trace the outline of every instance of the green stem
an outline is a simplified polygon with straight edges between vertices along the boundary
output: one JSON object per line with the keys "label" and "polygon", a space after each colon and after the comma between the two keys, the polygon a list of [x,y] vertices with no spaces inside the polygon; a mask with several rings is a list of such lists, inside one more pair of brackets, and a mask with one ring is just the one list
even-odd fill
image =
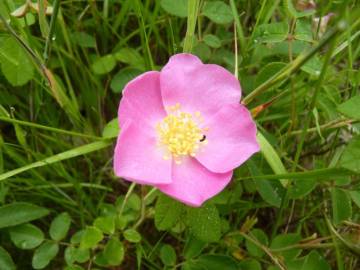
{"label": "green stem", "polygon": [[198,8],[199,4],[199,0],[189,0],[188,3],[188,11],[187,24],[187,28],[184,43],[183,52],[191,53],[193,44],[193,41],[195,30],[197,18]]}
{"label": "green stem", "polygon": [[136,185],[137,184],[133,182],[129,187],[127,192],[124,198],[124,200],[119,211],[119,216],[121,217],[122,214],[125,208],[127,202],[134,189]]}
{"label": "green stem", "polygon": [[236,5],[234,0],[230,0],[230,4],[233,16],[235,21],[236,29],[240,47],[240,53],[244,58],[246,45],[244,33],[240,20],[240,17],[237,10]]}

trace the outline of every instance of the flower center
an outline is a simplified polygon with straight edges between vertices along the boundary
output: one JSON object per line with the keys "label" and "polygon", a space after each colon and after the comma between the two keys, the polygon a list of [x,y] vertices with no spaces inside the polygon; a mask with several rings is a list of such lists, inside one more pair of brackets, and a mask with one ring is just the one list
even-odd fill
{"label": "flower center", "polygon": [[[195,112],[194,115],[180,110],[180,104],[177,104],[168,108],[167,109],[169,113],[161,122],[157,123],[156,129],[159,136],[159,143],[164,146],[173,157],[177,164],[181,164],[181,157],[189,155],[193,157],[195,156],[197,150],[203,145],[207,144],[206,136],[203,134],[209,128],[200,128],[199,125],[203,120],[200,112]],[[170,157],[164,154],[164,159],[168,159]]]}

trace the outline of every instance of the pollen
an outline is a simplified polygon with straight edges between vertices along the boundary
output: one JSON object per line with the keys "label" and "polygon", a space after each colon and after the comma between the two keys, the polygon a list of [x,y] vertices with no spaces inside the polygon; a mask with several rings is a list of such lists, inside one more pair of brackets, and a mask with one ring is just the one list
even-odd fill
{"label": "pollen", "polygon": [[169,159],[169,154],[173,157],[176,164],[181,164],[182,157],[187,156],[195,157],[198,149],[203,145],[207,145],[206,135],[203,133],[208,130],[208,127],[203,128],[199,126],[203,120],[200,112],[195,112],[194,115],[190,113],[182,111],[179,102],[174,106],[167,107],[168,111],[168,115],[159,122],[156,126],[159,140],[158,145],[164,146],[167,152],[164,156],[164,159]]}

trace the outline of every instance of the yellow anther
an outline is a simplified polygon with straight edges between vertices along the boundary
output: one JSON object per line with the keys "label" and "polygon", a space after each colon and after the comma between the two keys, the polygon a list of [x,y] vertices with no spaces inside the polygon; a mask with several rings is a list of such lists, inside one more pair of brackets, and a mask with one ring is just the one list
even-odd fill
{"label": "yellow anther", "polygon": [[[191,113],[180,111],[180,104],[176,102],[176,106],[169,106],[168,115],[163,120],[156,125],[156,129],[159,136],[159,143],[164,146],[173,157],[176,164],[181,164],[181,158],[184,156],[190,156],[194,157],[201,144],[206,145],[206,140],[203,140],[204,136],[204,128],[199,128],[199,118],[202,118],[200,112],[196,112],[193,114],[197,117],[195,119]],[[164,160],[169,158],[167,154],[163,156]]]}

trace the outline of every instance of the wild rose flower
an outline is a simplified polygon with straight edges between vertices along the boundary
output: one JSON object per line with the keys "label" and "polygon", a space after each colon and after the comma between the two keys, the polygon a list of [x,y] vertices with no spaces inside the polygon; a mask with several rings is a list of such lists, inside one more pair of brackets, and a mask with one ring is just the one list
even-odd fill
{"label": "wild rose flower", "polygon": [[121,132],[117,140],[114,158],[114,169],[116,175],[132,182],[154,186],[164,193],[186,204],[193,206],[200,206],[203,202],[219,193],[230,182],[234,169],[243,163],[260,148],[256,140],[256,126],[248,110],[240,104],[241,90],[238,80],[227,70],[217,65],[211,64],[203,64],[196,56],[189,54],[178,54],[171,57],[169,61],[160,72],[156,71],[147,72],[137,77],[126,85],[119,107],[118,116]]}

